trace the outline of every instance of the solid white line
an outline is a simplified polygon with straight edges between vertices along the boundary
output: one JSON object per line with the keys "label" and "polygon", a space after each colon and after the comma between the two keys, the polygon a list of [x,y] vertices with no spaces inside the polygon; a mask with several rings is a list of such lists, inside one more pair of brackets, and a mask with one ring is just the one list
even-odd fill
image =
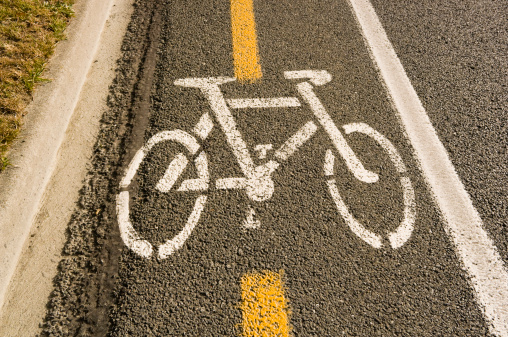
{"label": "solid white line", "polygon": [[291,107],[300,107],[301,103],[299,102],[298,98],[294,97],[280,97],[278,98],[262,98],[240,99],[227,99],[227,102],[230,107],[235,109],[248,108],[268,108]]}
{"label": "solid white line", "polygon": [[471,279],[477,300],[484,311],[491,333],[498,336],[508,336],[508,273],[494,245],[483,228],[483,223],[454,168],[427,115],[425,110],[407,76],[369,0],[348,0],[357,19],[373,60],[378,68],[414,150],[425,177],[430,186],[436,202],[442,212],[446,231],[455,245],[457,253]]}

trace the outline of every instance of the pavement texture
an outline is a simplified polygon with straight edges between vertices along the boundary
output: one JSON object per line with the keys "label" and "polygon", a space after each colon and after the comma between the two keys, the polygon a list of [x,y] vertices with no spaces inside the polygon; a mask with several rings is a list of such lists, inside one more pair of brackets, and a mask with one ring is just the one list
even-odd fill
{"label": "pavement texture", "polygon": [[[401,248],[373,248],[353,233],[339,214],[328,189],[323,168],[326,150],[334,147],[327,133],[321,129],[272,175],[276,192],[265,202],[251,201],[243,190],[221,190],[211,187],[200,220],[181,249],[164,259],[142,258],[124,245],[118,225],[116,201],[123,174],[137,151],[157,132],[179,129],[190,132],[205,112],[212,114],[209,102],[198,89],[173,85],[176,79],[192,77],[234,76],[229,5],[227,1],[190,2],[162,1],[138,1],[122,47],[123,55],[112,90],[79,207],[69,226],[69,236],[44,325],[44,335],[177,336],[247,336],[242,322],[245,303],[245,279],[256,273],[277,273],[277,291],[283,291],[289,311],[289,328],[293,336],[490,336],[488,327],[444,228],[441,219],[402,130],[346,1],[309,2],[296,0],[256,2],[255,13],[263,78],[254,84],[226,83],[220,89],[227,98],[246,98],[298,96],[295,83],[284,79],[283,70],[326,69],[332,76],[332,81],[314,90],[337,127],[356,122],[366,123],[388,138],[398,150],[409,172],[416,199],[416,225],[411,237]],[[160,192],[155,188],[176,155],[186,149],[174,142],[163,142],[153,147],[142,162],[129,190],[131,221],[136,232],[157,247],[180,232],[201,192]],[[370,230],[379,234],[396,229],[404,214],[399,174],[382,148],[363,134],[350,134],[347,141],[366,168],[379,174],[379,182],[368,185],[357,180],[338,155],[334,167],[338,189],[353,215]],[[258,144],[272,144],[275,150],[314,116],[307,105],[294,108],[262,109],[234,109],[233,115],[251,153]],[[201,145],[207,155],[210,179],[241,176],[241,171],[217,122]],[[415,13],[426,3],[413,4],[403,9],[373,2],[387,22],[393,10],[397,19],[388,30],[407,59],[415,60],[403,39],[422,45],[436,43],[433,38],[417,35],[398,35],[406,11],[412,10],[414,28],[428,20]],[[495,225],[503,220],[502,214],[488,210],[490,203],[473,194],[498,243],[504,232]],[[437,130],[444,134],[449,148],[471,149],[453,136],[452,126],[443,125]],[[252,230],[243,226],[250,206],[255,211],[260,227]],[[421,74],[429,75],[421,69],[414,71],[418,89],[432,90]],[[503,196],[497,181],[489,180],[489,196]],[[447,109],[448,116],[438,117],[464,126],[455,110]],[[458,106],[461,95],[449,91],[450,106]],[[432,110],[441,104],[425,94],[423,100]],[[467,187],[478,178],[464,167]],[[189,168],[180,179],[196,178],[197,171]],[[465,80],[462,74],[453,73],[456,81]],[[475,154],[488,150],[478,144]],[[262,158],[254,158],[257,166],[264,162]]]}
{"label": "pavement texture", "polygon": [[505,263],[508,263],[508,189],[508,174],[507,125],[508,47],[505,40],[508,30],[508,24],[505,19],[508,6],[504,1],[440,1],[406,2],[398,4],[374,0],[373,4],[406,70],[426,109],[441,140],[445,146],[455,167],[483,220],[486,229],[494,241]]}

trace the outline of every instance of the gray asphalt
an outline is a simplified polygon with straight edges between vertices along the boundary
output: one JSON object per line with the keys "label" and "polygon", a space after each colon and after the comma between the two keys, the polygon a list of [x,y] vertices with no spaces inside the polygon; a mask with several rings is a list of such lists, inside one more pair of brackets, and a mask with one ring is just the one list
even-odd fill
{"label": "gray asphalt", "polygon": [[486,228],[499,250],[504,262],[508,263],[508,113],[507,109],[508,65],[508,23],[506,19],[508,4],[504,1],[416,1],[392,2],[373,0],[373,4],[410,79],[425,107],[441,140],[445,146],[455,167],[483,220]]}
{"label": "gray asphalt", "polygon": [[[176,79],[188,77],[233,76],[232,44],[228,1],[189,2],[177,1],[139,1],[122,49],[124,53],[110,97],[110,110],[106,113],[80,206],[70,226],[69,237],[44,326],[44,335],[95,336],[241,336],[240,278],[251,271],[283,271],[293,336],[489,336],[486,324],[417,165],[346,2],[326,0],[317,2],[295,0],[255,2],[256,15],[263,79],[254,85],[231,83],[221,87],[228,98],[298,96],[294,84],[282,78],[285,70],[323,69],[332,74],[333,80],[315,91],[338,126],[353,122],[365,122],[389,138],[401,154],[416,192],[417,220],[411,239],[400,249],[375,249],[358,238],[340,217],[329,193],[323,171],[324,154],[333,145],[322,129],[274,174],[275,194],[266,202],[251,202],[243,190],[222,191],[211,188],[201,219],[182,249],[163,260],[141,258],[126,247],[120,237],[115,211],[115,200],[122,175],[135,152],[153,135],[163,130],[192,130],[202,113],[211,109],[199,90],[172,85]],[[506,254],[506,129],[503,99],[507,82],[502,42],[488,40],[496,30],[494,17],[501,21],[502,13],[493,14],[487,7],[497,3],[486,3],[472,14],[467,2],[389,4],[373,1],[387,31],[451,156],[504,258]],[[356,180],[340,158],[336,164],[337,185],[352,213],[370,229],[379,233],[394,229],[402,217],[402,197],[397,173],[382,150],[367,137],[350,135],[348,141],[366,167],[380,174],[380,181],[369,186]],[[197,193],[159,193],[154,187],[181,146],[167,143],[155,147],[144,160],[131,188],[131,219],[137,231],[156,247],[178,233],[191,210]],[[299,108],[235,110],[234,114],[251,152],[255,145],[271,143],[277,148],[302,125],[314,117],[306,105]],[[218,124],[201,146],[208,155],[211,179],[242,175],[228,146]],[[262,225],[257,229],[242,228],[248,204],[252,204]],[[462,58],[474,60],[475,71],[460,68],[452,61]],[[460,18],[481,35],[463,34]],[[433,15],[421,15],[424,10],[437,10]],[[194,177],[196,172],[189,170],[184,178]],[[489,53],[477,43],[491,46]],[[507,31],[505,22],[498,39]],[[445,41],[454,41],[448,49]]]}

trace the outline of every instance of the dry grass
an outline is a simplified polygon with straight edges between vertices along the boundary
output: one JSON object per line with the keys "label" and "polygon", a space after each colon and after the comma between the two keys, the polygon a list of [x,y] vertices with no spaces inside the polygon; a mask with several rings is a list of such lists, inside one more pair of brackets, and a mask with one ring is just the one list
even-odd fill
{"label": "dry grass", "polygon": [[36,84],[48,80],[42,77],[45,65],[48,59],[53,53],[56,42],[65,38],[64,31],[70,18],[73,14],[72,8],[73,0],[0,0],[0,172],[10,164],[6,156],[9,146],[18,134],[26,106],[30,101]]}

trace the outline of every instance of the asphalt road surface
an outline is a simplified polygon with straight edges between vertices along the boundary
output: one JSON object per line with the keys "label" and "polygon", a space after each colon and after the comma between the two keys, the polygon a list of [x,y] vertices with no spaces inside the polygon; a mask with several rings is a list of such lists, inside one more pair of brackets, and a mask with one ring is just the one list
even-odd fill
{"label": "asphalt road surface", "polygon": [[[114,336],[492,336],[506,336],[506,297],[482,301],[482,291],[506,294],[506,289],[495,290],[468,266],[476,251],[461,253],[463,241],[455,238],[423,162],[394,100],[374,60],[354,9],[347,0],[300,1],[255,1],[252,11],[247,0],[219,1],[138,1],[125,41],[119,68],[79,208],[70,224],[69,236],[44,325],[45,335]],[[508,262],[507,247],[506,55],[507,5],[500,1],[407,1],[393,4],[376,0],[372,3],[469,195],[497,252],[498,265]]]}

